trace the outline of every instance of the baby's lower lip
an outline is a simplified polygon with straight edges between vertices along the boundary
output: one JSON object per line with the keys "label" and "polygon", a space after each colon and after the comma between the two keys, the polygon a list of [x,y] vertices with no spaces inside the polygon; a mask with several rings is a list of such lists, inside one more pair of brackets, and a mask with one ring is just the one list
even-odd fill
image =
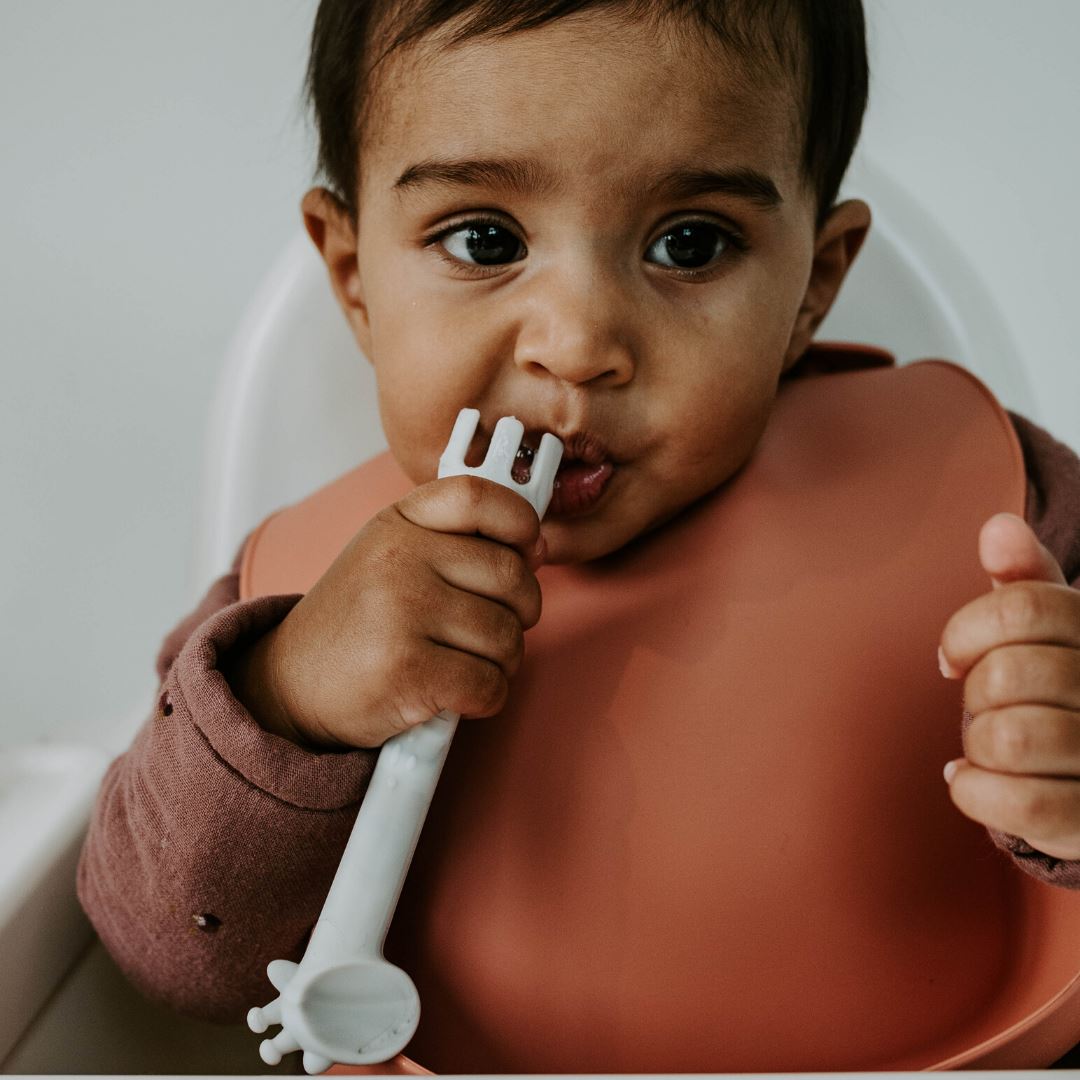
{"label": "baby's lower lip", "polygon": [[594,465],[578,461],[569,461],[560,465],[555,481],[552,497],[548,510],[549,515],[564,517],[581,515],[592,509],[602,496],[614,471],[614,464],[609,460]]}

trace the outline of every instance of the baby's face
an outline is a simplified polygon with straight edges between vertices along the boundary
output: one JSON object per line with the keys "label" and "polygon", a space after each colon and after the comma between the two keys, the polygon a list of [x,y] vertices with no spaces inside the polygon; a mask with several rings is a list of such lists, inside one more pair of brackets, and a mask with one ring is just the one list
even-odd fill
{"label": "baby's face", "polygon": [[667,519],[732,475],[747,458],[768,420],[781,371],[805,349],[818,314],[802,312],[815,259],[815,199],[799,174],[800,137],[789,86],[754,84],[711,42],[592,12],[501,38],[480,38],[446,50],[430,42],[388,61],[361,157],[355,266],[335,283],[360,345],[376,369],[382,420],[392,452],[414,482],[431,480],[459,408],[481,410],[481,443],[501,415],[522,419],[533,447],[548,430],[566,443],[562,486],[543,525],[551,562],[574,562],[603,556]]}

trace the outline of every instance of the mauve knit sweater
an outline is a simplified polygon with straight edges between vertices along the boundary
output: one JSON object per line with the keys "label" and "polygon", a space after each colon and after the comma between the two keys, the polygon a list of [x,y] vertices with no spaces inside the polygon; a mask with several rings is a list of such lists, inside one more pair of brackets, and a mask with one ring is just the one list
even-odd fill
{"label": "mauve knit sweater", "polygon": [[[148,996],[192,1015],[232,1022],[275,995],[264,973],[269,960],[299,957],[330,884],[373,767],[374,751],[312,753],[261,729],[235,697],[220,672],[222,657],[277,625],[299,599],[298,595],[269,596],[239,603],[236,565],[214,583],[198,607],[166,637],[156,663],[161,686],[156,708],[127,752],[111,765],[100,792],[78,871],[78,896],[105,945],[127,976]],[[1028,421],[1010,414],[1023,447],[1028,479],[1026,518],[1075,586],[1080,588],[1080,461],[1071,450]],[[990,835],[1024,871],[1060,886],[1080,889],[1080,863],[1049,858],[1015,837]]]}

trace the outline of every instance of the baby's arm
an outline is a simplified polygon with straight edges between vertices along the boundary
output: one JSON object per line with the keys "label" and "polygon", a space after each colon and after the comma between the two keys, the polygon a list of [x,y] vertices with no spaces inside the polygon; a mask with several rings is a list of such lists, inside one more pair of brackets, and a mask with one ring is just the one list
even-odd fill
{"label": "baby's arm", "polygon": [[527,501],[499,484],[474,477],[450,477],[421,486],[368,521],[305,596],[274,596],[237,603],[237,569],[214,585],[201,605],[166,641],[158,668],[164,682],[157,709],[128,752],[113,764],[103,784],[80,866],[79,895],[106,946],[137,986],[180,1010],[217,1019],[239,1019],[251,1004],[274,995],[263,973],[270,959],[299,958],[340,859],[373,765],[373,746],[446,708],[471,718],[498,713],[523,653],[523,634],[540,616],[540,590],[533,570],[542,553],[538,517]]}
{"label": "baby's arm", "polygon": [[274,993],[264,975],[267,962],[280,956],[299,959],[306,934],[317,916],[373,766],[374,752],[312,753],[263,731],[233,696],[219,670],[232,651],[275,627],[299,600],[297,596],[271,596],[239,604],[237,567],[213,584],[197,609],[166,638],[157,661],[161,686],[156,708],[129,750],[112,765],[101,788],[79,867],[79,898],[109,951],[132,981],[149,996],[185,1012],[217,1020],[241,1020],[250,1004]]}
{"label": "baby's arm", "polygon": [[948,669],[965,680],[964,755],[949,771],[952,800],[964,813],[986,825],[994,842],[1012,855],[1017,864],[1041,879],[1066,887],[1080,888],[1080,461],[1074,452],[1028,421],[1012,416],[1024,451],[1028,480],[1026,523],[1004,520],[989,527],[981,537],[980,556],[991,576],[992,590],[955,613],[941,638]]}

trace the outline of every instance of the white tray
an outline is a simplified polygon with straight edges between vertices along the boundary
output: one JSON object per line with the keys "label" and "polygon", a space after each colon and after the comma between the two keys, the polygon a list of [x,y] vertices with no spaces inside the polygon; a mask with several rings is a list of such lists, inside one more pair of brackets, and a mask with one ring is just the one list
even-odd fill
{"label": "white tray", "polygon": [[109,757],[101,748],[69,744],[41,743],[0,748],[0,989],[0,1057],[2,1061],[63,975],[91,939],[90,927],[77,904],[74,887],[75,869],[90,807]]}

